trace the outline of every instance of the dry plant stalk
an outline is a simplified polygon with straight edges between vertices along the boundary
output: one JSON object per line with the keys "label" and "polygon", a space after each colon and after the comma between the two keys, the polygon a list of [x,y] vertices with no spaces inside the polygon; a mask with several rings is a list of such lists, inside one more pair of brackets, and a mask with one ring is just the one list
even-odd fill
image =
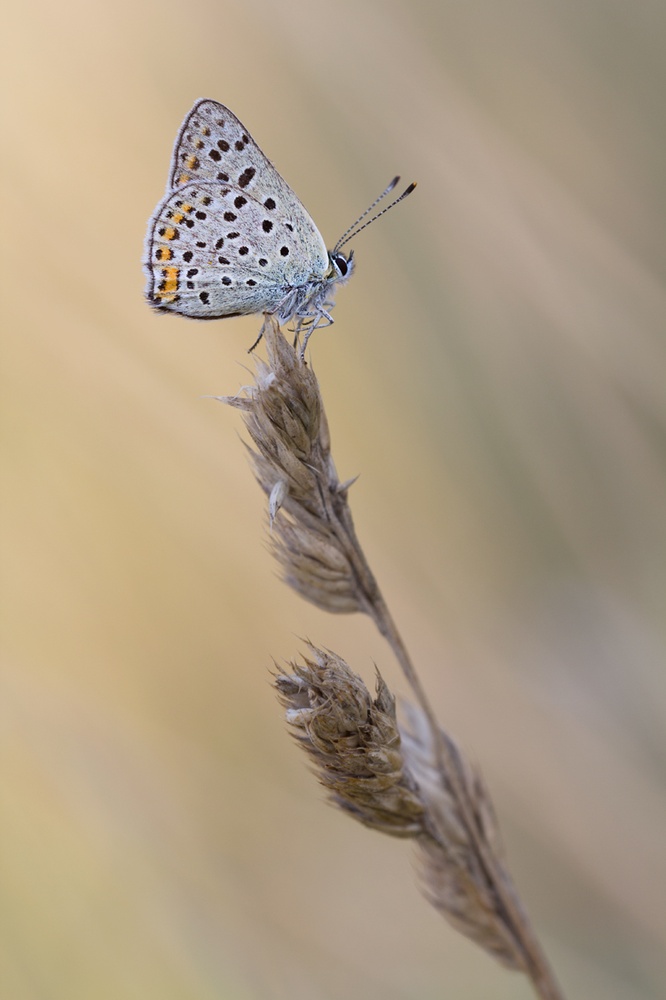
{"label": "dry plant stalk", "polygon": [[268,361],[257,360],[256,384],[237,397],[223,397],[223,401],[241,410],[254,446],[251,452],[256,478],[268,498],[272,548],[287,582],[306,599],[326,611],[337,613],[359,611],[369,615],[392,647],[412,690],[417,706],[406,706],[407,726],[398,722],[394,698],[378,673],[375,699],[342,658],[311,645],[303,663],[290,663],[291,673],[279,669],[275,683],[297,741],[303,746],[334,803],[368,827],[415,841],[424,894],[449,922],[509,968],[526,973],[541,1000],[563,1000],[563,996],[537,940],[506,868],[492,803],[480,775],[439,724],[356,537],[348,501],[348,484],[339,483],[331,455],[329,434],[317,380],[295,349],[285,340],[274,317],[266,316],[262,330]]}

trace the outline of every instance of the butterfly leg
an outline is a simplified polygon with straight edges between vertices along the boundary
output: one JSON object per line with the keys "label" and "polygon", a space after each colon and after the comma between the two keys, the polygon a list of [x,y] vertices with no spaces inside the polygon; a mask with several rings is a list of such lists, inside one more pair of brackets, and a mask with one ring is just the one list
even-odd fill
{"label": "butterfly leg", "polygon": [[[334,321],[332,317],[325,309],[321,309],[315,321],[307,330],[305,334],[300,354],[301,361],[303,361],[308,341],[316,329],[333,325]],[[319,323],[322,318],[326,320],[326,323]]]}
{"label": "butterfly leg", "polygon": [[263,337],[263,330],[260,330],[259,335],[249,349],[247,353],[252,353],[261,341]]}
{"label": "butterfly leg", "polygon": [[[327,312],[325,308],[322,308],[319,318],[324,318],[327,322],[324,324],[320,324],[317,320],[317,326],[318,328],[330,326],[334,324],[334,320],[332,316]],[[333,306],[333,303],[327,303],[325,305]]]}

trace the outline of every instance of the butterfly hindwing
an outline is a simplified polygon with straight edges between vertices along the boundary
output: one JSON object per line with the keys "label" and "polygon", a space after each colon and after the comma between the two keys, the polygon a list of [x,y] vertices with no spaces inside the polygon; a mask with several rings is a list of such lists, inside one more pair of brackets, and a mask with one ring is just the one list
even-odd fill
{"label": "butterfly hindwing", "polygon": [[281,210],[257,199],[245,188],[225,183],[192,181],[174,190],[159,206],[150,224],[146,266],[149,277],[148,296],[154,306],[196,318],[214,318],[275,310],[290,289],[322,279],[329,265],[326,248],[317,230],[307,225],[301,212],[288,205]]}

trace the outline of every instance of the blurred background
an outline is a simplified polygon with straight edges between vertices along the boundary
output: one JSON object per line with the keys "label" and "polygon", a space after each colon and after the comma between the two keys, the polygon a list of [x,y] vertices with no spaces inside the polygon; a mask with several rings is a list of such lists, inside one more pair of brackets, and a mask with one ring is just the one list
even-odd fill
{"label": "blurred background", "polygon": [[371,683],[375,661],[397,693],[407,691],[385,644],[362,617],[333,618],[305,604],[281,584],[265,547],[265,503],[248,468],[239,416],[205,396],[236,392],[246,381],[257,318],[203,324],[151,313],[143,301],[142,246],[147,219],[162,196],[177,127],[197,97],[215,97],[239,116],[310,210],[329,246],[398,171],[418,192],[356,240],[357,274],[339,294],[334,327],[313,337],[311,360],[322,384],[340,478],[361,474],[352,494],[357,530],[443,723],[481,765],[495,800],[514,877],[569,999],[649,1000],[666,989],[666,722],[665,207],[666,6],[648,2],[339,1],[85,3],[11,5],[4,68],[4,210],[12,237],[3,240],[2,736],[1,993],[12,1000],[434,998],[528,1000],[531,988],[451,930],[417,893],[409,846],[366,831],[331,809],[289,736],[270,684],[271,661],[297,657],[304,636],[335,650]]}

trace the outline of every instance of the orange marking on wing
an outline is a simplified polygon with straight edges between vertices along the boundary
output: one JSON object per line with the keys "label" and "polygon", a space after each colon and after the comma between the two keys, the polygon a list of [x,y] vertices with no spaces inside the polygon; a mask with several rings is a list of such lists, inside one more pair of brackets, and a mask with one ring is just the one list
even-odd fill
{"label": "orange marking on wing", "polygon": [[159,247],[156,252],[156,258],[161,261],[167,261],[172,259],[173,255],[173,251],[169,248],[163,247]]}
{"label": "orange marking on wing", "polygon": [[163,294],[163,299],[167,296],[173,296],[169,301],[173,301],[173,297],[178,288],[179,267],[172,266],[163,269],[162,272],[164,279],[160,286],[160,290]]}

